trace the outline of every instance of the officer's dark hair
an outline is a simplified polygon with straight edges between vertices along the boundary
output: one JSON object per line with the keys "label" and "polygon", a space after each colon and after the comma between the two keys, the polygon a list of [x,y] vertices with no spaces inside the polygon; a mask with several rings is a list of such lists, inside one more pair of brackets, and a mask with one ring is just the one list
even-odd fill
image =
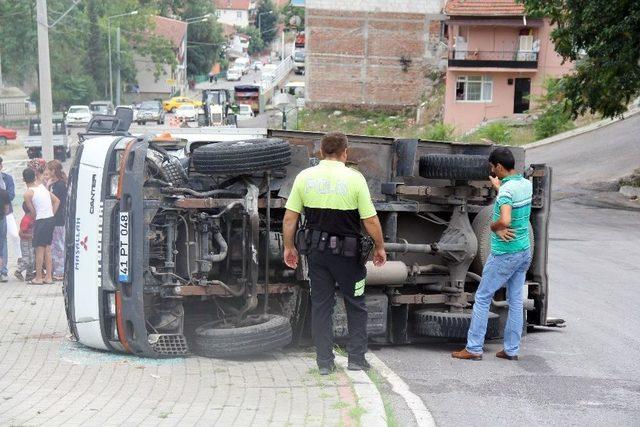
{"label": "officer's dark hair", "polygon": [[324,156],[338,156],[342,154],[347,148],[348,144],[348,140],[346,135],[342,133],[336,132],[326,134],[321,141],[321,151]]}
{"label": "officer's dark hair", "polygon": [[489,161],[494,167],[500,164],[507,170],[513,170],[515,166],[515,161],[514,157],[512,153],[508,148],[504,147],[496,147],[491,153],[489,157]]}
{"label": "officer's dark hair", "polygon": [[24,182],[28,184],[29,184],[34,182],[36,178],[35,173],[32,168],[25,168],[22,173]]}

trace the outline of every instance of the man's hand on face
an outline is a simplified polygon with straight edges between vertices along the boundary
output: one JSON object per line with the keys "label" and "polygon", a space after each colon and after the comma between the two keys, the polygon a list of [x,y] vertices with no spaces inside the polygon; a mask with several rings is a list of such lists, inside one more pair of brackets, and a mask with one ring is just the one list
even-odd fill
{"label": "man's hand on face", "polygon": [[285,247],[284,254],[284,261],[287,266],[293,269],[297,269],[298,263],[299,258],[297,250],[295,248],[291,248],[291,249]]}
{"label": "man's hand on face", "polygon": [[504,229],[496,231],[496,233],[499,237],[502,240],[506,242],[512,241],[515,237],[515,233],[513,229],[507,228],[508,229]]}
{"label": "man's hand on face", "polygon": [[497,190],[499,190],[501,183],[500,179],[498,177],[490,176],[489,177],[489,178],[493,187]]}

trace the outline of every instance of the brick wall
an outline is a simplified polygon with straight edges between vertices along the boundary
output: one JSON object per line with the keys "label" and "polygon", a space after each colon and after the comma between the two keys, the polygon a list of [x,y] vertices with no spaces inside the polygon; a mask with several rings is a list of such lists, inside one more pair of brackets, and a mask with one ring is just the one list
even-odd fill
{"label": "brick wall", "polygon": [[[344,10],[347,3],[354,7],[363,2],[340,2],[340,9],[310,9],[310,3],[330,5],[331,0],[314,0],[307,3],[306,14],[306,94],[308,107],[359,107],[381,109],[399,109],[416,106],[425,90],[433,83],[428,77],[439,68],[440,58],[438,54],[442,16],[423,13],[400,12],[407,9],[399,6],[396,12],[376,11]],[[417,3],[397,0],[397,5]]]}

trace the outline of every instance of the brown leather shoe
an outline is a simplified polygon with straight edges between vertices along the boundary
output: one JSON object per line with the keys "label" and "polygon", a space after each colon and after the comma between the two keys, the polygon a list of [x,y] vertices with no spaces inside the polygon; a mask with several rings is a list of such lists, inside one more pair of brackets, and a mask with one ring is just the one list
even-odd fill
{"label": "brown leather shoe", "polygon": [[504,350],[505,349],[503,349],[496,353],[496,357],[508,360],[516,361],[518,360],[518,356],[517,355],[513,356],[508,355]]}
{"label": "brown leather shoe", "polygon": [[457,351],[452,353],[451,356],[454,358],[466,360],[482,360],[482,354],[469,353],[465,347],[463,350]]}

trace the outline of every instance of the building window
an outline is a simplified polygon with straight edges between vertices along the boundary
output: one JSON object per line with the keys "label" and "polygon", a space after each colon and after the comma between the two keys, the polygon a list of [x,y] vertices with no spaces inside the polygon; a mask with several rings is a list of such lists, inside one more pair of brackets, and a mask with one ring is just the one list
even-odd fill
{"label": "building window", "polygon": [[237,18],[240,19],[242,18],[242,11],[237,11]]}
{"label": "building window", "polygon": [[456,101],[463,101],[488,102],[492,101],[492,92],[493,84],[491,76],[460,76],[457,78],[456,93]]}

